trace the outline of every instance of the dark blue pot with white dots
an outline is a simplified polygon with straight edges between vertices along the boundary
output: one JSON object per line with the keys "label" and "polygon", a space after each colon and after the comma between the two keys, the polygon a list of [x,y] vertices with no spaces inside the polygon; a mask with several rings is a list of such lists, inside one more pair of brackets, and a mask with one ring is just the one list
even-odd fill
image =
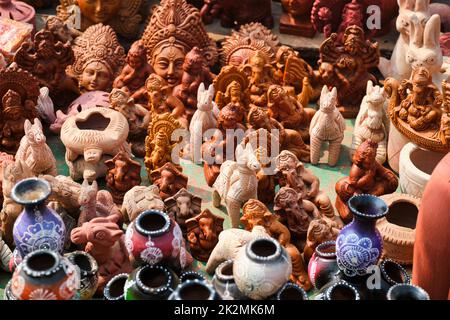
{"label": "dark blue pot with white dots", "polygon": [[23,205],[24,209],[15,222],[13,229],[13,236],[16,248],[22,258],[34,251],[44,249],[55,251],[62,254],[64,248],[65,238],[65,226],[61,217],[54,211],[46,206],[45,202],[51,193],[51,185],[45,180],[37,178],[29,178],[19,181],[13,188],[11,194],[12,199],[17,203]]}
{"label": "dark blue pot with white dots", "polygon": [[353,214],[353,221],[341,230],[336,241],[336,252],[338,267],[347,277],[362,276],[368,272],[369,267],[376,265],[381,255],[383,246],[382,238],[376,227],[376,221],[386,215],[388,211],[388,205],[379,197],[367,194],[354,195],[348,202],[348,206]]}

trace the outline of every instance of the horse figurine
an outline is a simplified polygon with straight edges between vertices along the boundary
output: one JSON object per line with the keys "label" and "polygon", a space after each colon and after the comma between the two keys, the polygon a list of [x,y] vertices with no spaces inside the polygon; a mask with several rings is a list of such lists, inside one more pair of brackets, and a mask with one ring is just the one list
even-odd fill
{"label": "horse figurine", "polygon": [[24,130],[25,134],[21,140],[19,148],[16,154],[16,159],[19,160],[24,161],[36,177],[41,174],[46,174],[56,176],[57,172],[56,160],[50,148],[46,143],[46,138],[44,134],[42,125],[39,119],[35,117],[33,125],[27,118],[24,123]]}
{"label": "horse figurine", "polygon": [[321,93],[320,100],[320,109],[316,112],[311,121],[310,128],[311,150],[311,164],[317,164],[320,157],[321,146],[323,142],[328,141],[329,143],[329,155],[328,164],[331,166],[335,166],[338,161],[341,147],[341,143],[344,137],[345,125],[344,119],[337,107],[338,103],[337,98],[337,90],[335,86],[330,92],[326,86],[324,86]]}
{"label": "horse figurine", "polygon": [[207,91],[203,82],[199,86],[197,96],[197,108],[191,120],[189,128],[190,136],[190,151],[191,157],[194,162],[199,162],[201,155],[201,148],[203,141],[203,135],[206,130],[218,127],[217,126],[217,118],[218,110],[213,100],[214,98],[214,86],[210,85]]}
{"label": "horse figurine", "polygon": [[242,205],[250,199],[257,199],[257,192],[258,182],[256,174],[260,169],[260,164],[256,156],[250,143],[247,143],[245,147],[238,145],[236,149],[236,161],[226,160],[221,166],[219,175],[213,186],[214,190],[213,195],[213,205],[219,208],[222,199],[224,199],[228,214],[230,216],[231,222],[233,228],[238,228],[240,220],[240,209]]}

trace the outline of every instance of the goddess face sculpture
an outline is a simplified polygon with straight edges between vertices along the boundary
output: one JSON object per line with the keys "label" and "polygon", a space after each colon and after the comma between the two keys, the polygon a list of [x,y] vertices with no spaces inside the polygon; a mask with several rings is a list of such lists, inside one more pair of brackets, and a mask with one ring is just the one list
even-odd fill
{"label": "goddess face sculpture", "polygon": [[81,13],[87,18],[91,21],[95,23],[104,23],[112,18],[117,13],[120,8],[121,4],[121,0],[78,0],[78,4],[80,8]]}
{"label": "goddess face sculpture", "polygon": [[172,45],[164,45],[154,52],[153,61],[153,66],[155,73],[165,79],[170,86],[174,86],[180,83],[183,72],[183,65],[185,54],[183,47],[174,44]]}
{"label": "goddess face sculpture", "polygon": [[98,62],[90,62],[84,69],[79,81],[80,87],[87,91],[107,91],[110,84],[110,80],[112,76],[109,71],[107,67],[102,63]]}

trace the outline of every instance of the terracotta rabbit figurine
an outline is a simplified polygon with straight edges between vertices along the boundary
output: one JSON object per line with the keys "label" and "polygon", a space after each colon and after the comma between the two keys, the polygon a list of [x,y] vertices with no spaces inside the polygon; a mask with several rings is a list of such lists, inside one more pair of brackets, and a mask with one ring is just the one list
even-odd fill
{"label": "terracotta rabbit figurine", "polygon": [[46,138],[44,134],[42,125],[39,119],[35,117],[33,125],[27,118],[24,123],[24,128],[25,134],[21,140],[19,148],[16,154],[16,159],[19,160],[24,161],[32,171],[34,175],[45,174],[56,176],[57,174],[56,160],[50,148],[46,143]]}
{"label": "terracotta rabbit figurine", "polygon": [[197,108],[191,120],[189,128],[190,136],[190,152],[192,160],[197,163],[201,160],[201,148],[203,141],[203,134],[206,130],[218,127],[217,126],[217,116],[219,111],[213,100],[215,94],[213,85],[209,86],[207,91],[203,82],[199,86],[197,96]]}
{"label": "terracotta rabbit figurine", "polygon": [[385,58],[380,58],[379,66],[378,67],[385,78],[392,77],[400,81],[404,79],[409,79],[412,69],[406,58],[406,55],[409,48],[410,38],[410,32],[411,18],[414,14],[423,26],[430,17],[430,13],[429,6],[430,0],[397,0],[399,7],[399,14],[396,21],[396,26],[397,30],[400,34],[395,46],[390,61]]}
{"label": "terracotta rabbit figurine", "polygon": [[324,86],[321,93],[320,102],[320,109],[315,114],[311,121],[310,127],[311,151],[311,164],[318,164],[322,142],[329,141],[329,155],[328,164],[333,167],[338,163],[341,146],[341,143],[344,137],[344,132],[346,127],[344,119],[337,107],[338,103],[337,98],[337,90],[335,86],[330,92],[326,86]]}
{"label": "terracotta rabbit figurine", "polygon": [[372,81],[368,81],[366,95],[363,99],[358,115],[355,122],[351,152],[351,158],[362,142],[370,139],[378,144],[376,160],[382,165],[386,160],[387,150],[387,142],[390,122],[386,112],[385,106],[387,97],[384,91],[384,89],[379,86],[373,86]]}

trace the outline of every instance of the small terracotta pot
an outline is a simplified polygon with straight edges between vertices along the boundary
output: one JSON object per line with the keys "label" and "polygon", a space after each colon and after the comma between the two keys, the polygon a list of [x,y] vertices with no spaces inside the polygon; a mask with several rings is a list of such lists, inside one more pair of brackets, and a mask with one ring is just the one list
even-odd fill
{"label": "small terracotta pot", "polygon": [[299,286],[296,284],[289,282],[288,282],[280,289],[276,295],[276,300],[308,300],[308,298],[307,294],[304,289],[303,289]]}
{"label": "small terracotta pot", "polygon": [[77,293],[79,300],[87,300],[91,299],[94,295],[97,289],[98,285],[98,265],[95,259],[89,254],[83,251],[75,251],[66,255],[70,262],[79,268],[80,272],[80,288]]}
{"label": "small terracotta pot", "polygon": [[170,296],[167,300],[217,300],[217,294],[214,289],[212,285],[211,285],[205,281],[197,280],[189,280],[179,285],[176,289]]}
{"label": "small terracotta pot", "polygon": [[382,256],[393,260],[401,264],[412,264],[415,238],[415,231],[420,202],[420,199],[407,194],[395,193],[381,196],[388,206],[389,210],[388,214],[377,222],[377,228],[381,234],[383,239],[383,251]]}
{"label": "small terracotta pot", "polygon": [[314,253],[309,262],[308,267],[308,274],[312,284],[318,291],[325,285],[334,279],[339,271],[337,263],[336,252],[336,245],[335,241],[327,241],[317,246]]}
{"label": "small terracotta pot", "polygon": [[124,288],[129,275],[125,273],[121,273],[113,277],[106,285],[103,291],[104,299],[107,300],[113,300],[115,301],[120,300],[125,300],[124,296],[125,296]]}
{"label": "small terracotta pot", "polygon": [[391,287],[387,294],[387,300],[431,300],[427,292],[421,288],[417,286],[409,284],[398,284]]}
{"label": "small terracotta pot", "polygon": [[223,300],[242,300],[246,298],[240,291],[235,282],[233,274],[233,260],[227,260],[219,265],[216,269],[215,274],[213,278],[212,283],[217,293],[221,298]]}
{"label": "small terracotta pot", "polygon": [[357,289],[352,285],[345,281],[338,281],[329,287],[325,292],[324,296],[324,300],[360,300],[360,296]]}

